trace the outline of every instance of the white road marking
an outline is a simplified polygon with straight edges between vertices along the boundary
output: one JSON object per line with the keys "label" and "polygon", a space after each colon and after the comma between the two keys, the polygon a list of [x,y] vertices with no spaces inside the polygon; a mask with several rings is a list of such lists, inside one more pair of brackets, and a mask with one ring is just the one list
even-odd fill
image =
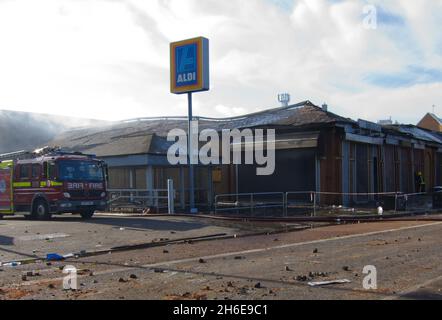
{"label": "white road marking", "polygon": [[22,236],[17,238],[17,240],[24,241],[47,240],[48,239],[50,240],[58,238],[63,238],[70,237],[70,235],[68,234],[60,233],[56,233],[54,234],[46,234],[40,235]]}
{"label": "white road marking", "polygon": [[222,258],[234,256],[251,254],[283,249],[297,247],[307,245],[323,243],[331,241],[335,241],[342,240],[351,239],[389,233],[402,231],[407,230],[417,229],[439,225],[442,225],[442,221],[434,223],[417,226],[405,227],[380,231],[371,232],[367,233],[351,235],[339,237],[302,242],[283,245],[257,249],[248,250],[226,253],[201,257],[184,259],[167,262],[158,263],[144,266],[142,267],[155,267],[162,266],[171,265],[189,262],[197,261],[201,259],[207,260],[212,259]]}

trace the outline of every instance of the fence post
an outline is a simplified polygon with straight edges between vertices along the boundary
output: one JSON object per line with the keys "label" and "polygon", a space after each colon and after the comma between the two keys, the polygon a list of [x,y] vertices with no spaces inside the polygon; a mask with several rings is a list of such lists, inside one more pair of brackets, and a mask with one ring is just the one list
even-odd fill
{"label": "fence post", "polygon": [[158,214],[159,212],[159,197],[158,190],[155,190],[154,193],[154,205],[157,210]]}
{"label": "fence post", "polygon": [[168,187],[168,213],[170,214],[174,214],[175,212],[174,197],[175,199],[174,190],[174,184],[172,179],[168,179],[167,183]]}
{"label": "fence post", "polygon": [[254,201],[253,192],[251,195],[251,214],[253,217],[254,211]]}
{"label": "fence post", "polygon": [[316,217],[316,192],[314,192],[313,195],[314,208],[313,213],[313,217]]}

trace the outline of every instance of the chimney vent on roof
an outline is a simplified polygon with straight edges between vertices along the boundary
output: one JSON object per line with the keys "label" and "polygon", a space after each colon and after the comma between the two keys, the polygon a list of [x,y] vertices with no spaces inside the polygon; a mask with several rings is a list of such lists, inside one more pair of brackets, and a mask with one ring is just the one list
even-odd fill
{"label": "chimney vent on roof", "polygon": [[278,103],[279,101],[282,105],[282,107],[288,107],[289,103],[291,99],[290,94],[286,93],[281,93],[283,94],[278,94]]}
{"label": "chimney vent on roof", "polygon": [[322,106],[322,109],[326,112],[328,112],[328,106],[325,102]]}

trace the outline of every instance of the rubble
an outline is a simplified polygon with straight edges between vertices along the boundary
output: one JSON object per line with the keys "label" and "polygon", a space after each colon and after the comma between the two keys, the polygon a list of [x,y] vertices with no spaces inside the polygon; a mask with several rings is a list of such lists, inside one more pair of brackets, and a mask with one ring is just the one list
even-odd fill
{"label": "rubble", "polygon": [[297,281],[302,282],[306,282],[312,280],[310,279],[306,276],[305,275],[301,275],[299,276],[298,276],[294,279]]}

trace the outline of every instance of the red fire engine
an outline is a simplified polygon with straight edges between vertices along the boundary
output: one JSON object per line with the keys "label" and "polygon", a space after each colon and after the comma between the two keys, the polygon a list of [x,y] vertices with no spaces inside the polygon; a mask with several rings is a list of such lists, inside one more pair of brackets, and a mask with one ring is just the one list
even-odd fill
{"label": "red fire engine", "polygon": [[33,152],[24,151],[0,155],[0,218],[7,215],[21,214],[30,219],[39,219],[44,220],[48,219],[54,214],[72,213],[81,215],[83,219],[91,219],[96,210],[105,210],[107,205],[106,179],[107,171],[105,163],[94,156],[80,153],[68,153],[56,148],[44,148]]}

